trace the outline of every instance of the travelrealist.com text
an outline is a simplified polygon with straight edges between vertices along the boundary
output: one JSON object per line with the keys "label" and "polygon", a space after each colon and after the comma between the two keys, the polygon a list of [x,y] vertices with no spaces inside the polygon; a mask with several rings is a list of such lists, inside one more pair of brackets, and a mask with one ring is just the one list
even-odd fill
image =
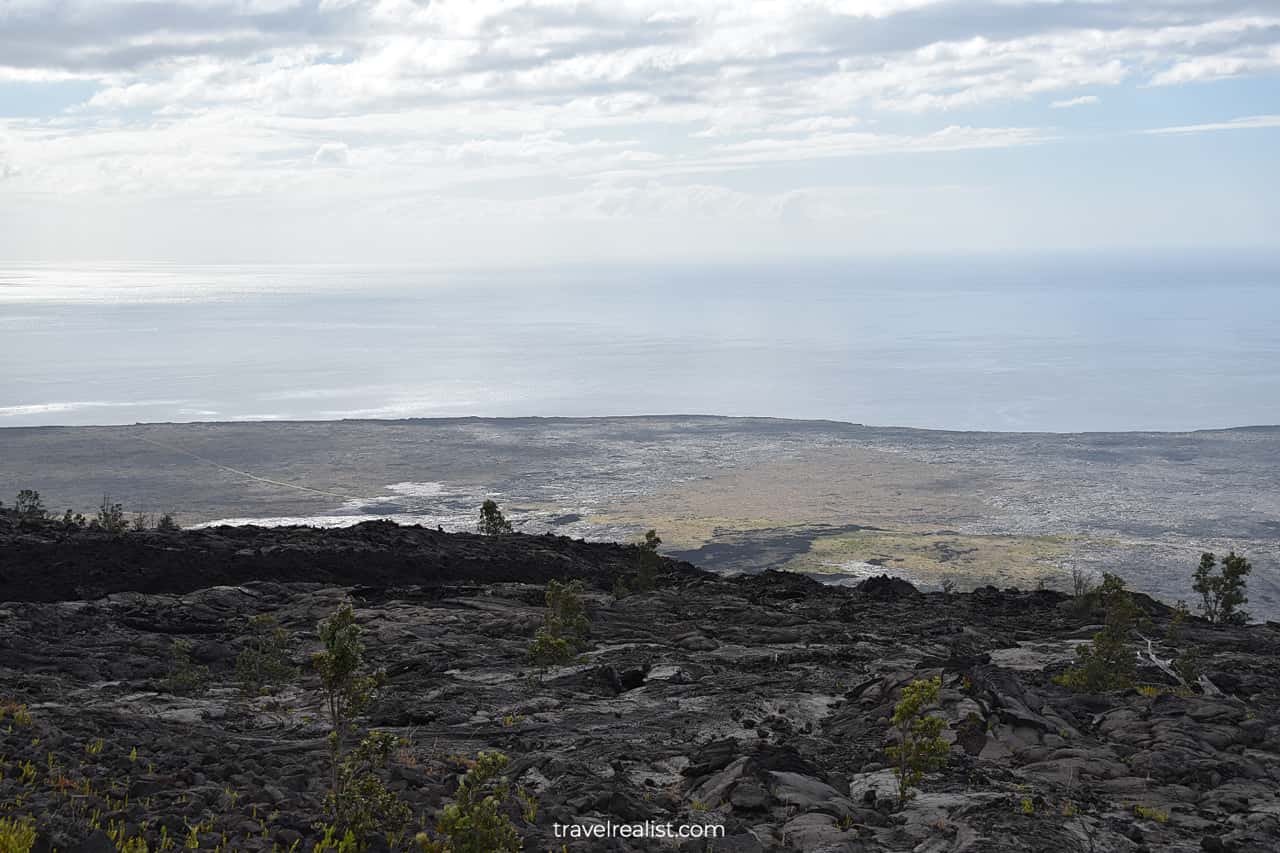
{"label": "travelrealist.com text", "polygon": [[585,824],[553,824],[554,833],[557,838],[581,839],[628,838],[661,838],[678,839],[701,838],[724,838],[725,830],[724,825],[708,824],[683,824],[659,823],[650,821],[626,823],[615,823],[607,821],[602,823]]}

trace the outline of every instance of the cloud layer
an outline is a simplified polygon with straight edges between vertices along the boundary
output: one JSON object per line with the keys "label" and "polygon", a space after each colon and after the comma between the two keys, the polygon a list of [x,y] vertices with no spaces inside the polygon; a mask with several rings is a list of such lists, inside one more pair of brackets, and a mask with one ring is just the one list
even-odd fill
{"label": "cloud layer", "polygon": [[[0,193],[47,201],[281,199],[309,208],[325,204],[364,216],[412,216],[418,222],[489,223],[732,216],[752,220],[860,219],[869,211],[864,195],[838,185],[867,182],[865,169],[847,180],[743,177],[877,155],[999,150],[1041,145],[1073,134],[1062,118],[1096,112],[1113,89],[1157,91],[1228,78],[1266,77],[1280,72],[1280,11],[1272,0],[808,0],[785,3],[548,0],[12,0],[0,7],[0,91],[27,92],[26,107],[0,119]],[[1218,125],[1208,117],[1168,127],[1181,133]],[[954,180],[930,185],[947,194]],[[47,92],[48,111],[33,108]]]}

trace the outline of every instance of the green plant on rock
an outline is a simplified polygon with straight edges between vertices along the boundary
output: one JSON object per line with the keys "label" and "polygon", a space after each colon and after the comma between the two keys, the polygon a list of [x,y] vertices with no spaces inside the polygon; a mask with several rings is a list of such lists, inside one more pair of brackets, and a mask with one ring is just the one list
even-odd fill
{"label": "green plant on rock", "polygon": [[413,812],[396,794],[387,788],[378,773],[385,769],[393,752],[401,743],[400,739],[386,732],[371,731],[367,734],[355,748],[342,758],[338,774],[338,786],[326,796],[326,809],[336,827],[352,835],[358,843],[376,835],[383,835],[391,849],[399,849]]}
{"label": "green plant on rock", "polygon": [[191,656],[192,644],[183,638],[174,642],[171,648],[171,668],[161,685],[164,691],[177,695],[193,696],[202,694],[207,690],[210,677],[209,668],[195,663]]}
{"label": "green plant on rock", "polygon": [[331,794],[340,799],[344,793],[342,789],[342,770],[347,738],[355,731],[355,720],[367,706],[381,681],[381,673],[366,673],[363,655],[364,648],[350,603],[343,605],[329,617],[319,623],[318,632],[324,649],[312,656],[312,665],[319,676],[325,696],[325,705],[330,725],[329,743],[331,758]]}
{"label": "green plant on rock", "polygon": [[313,853],[357,853],[359,846],[353,832],[349,831],[339,836],[337,827],[331,824],[317,827],[322,833],[322,837],[314,844],[312,849]]}
{"label": "green plant on rock", "polygon": [[[453,801],[440,812],[434,837],[426,832],[417,834],[415,841],[421,853],[515,853],[521,849],[522,840],[506,811],[510,790],[509,781],[502,775],[508,764],[507,756],[498,752],[481,752],[459,784]],[[527,802],[522,810],[528,812]]]}
{"label": "green plant on rock", "polygon": [[1136,609],[1122,579],[1106,572],[1096,592],[1105,609],[1105,624],[1102,630],[1094,634],[1091,643],[1078,647],[1076,665],[1054,678],[1055,682],[1077,692],[1097,693],[1132,687],[1136,670],[1136,656],[1128,641],[1136,620]]}
{"label": "green plant on rock", "polygon": [[16,818],[10,817],[0,817],[0,853],[27,853],[33,848],[36,838],[35,821],[29,817]]}
{"label": "green plant on rock", "polygon": [[295,679],[298,675],[298,669],[292,664],[289,651],[289,635],[270,614],[261,614],[251,618],[247,623],[251,633],[248,643],[238,656],[236,662],[236,676],[245,692],[252,695],[278,687]]}
{"label": "green plant on rock", "polygon": [[545,596],[547,608],[543,624],[537,631],[529,649],[529,656],[532,662],[543,667],[565,663],[587,648],[590,625],[582,599],[584,586],[581,580],[561,581],[552,580],[547,584]]}
{"label": "green plant on rock", "polygon": [[167,531],[171,532],[181,529],[174,519],[172,513],[166,512],[160,516],[155,525],[155,529],[159,531]]}
{"label": "green plant on rock", "polygon": [[898,742],[885,749],[897,782],[899,804],[905,803],[926,773],[946,765],[951,747],[940,735],[947,723],[941,717],[926,715],[926,709],[937,702],[941,687],[941,676],[927,680],[917,679],[905,686],[890,721]]}
{"label": "green plant on rock", "polygon": [[494,536],[511,533],[513,528],[511,524],[505,517],[496,502],[491,499],[486,499],[483,503],[480,510],[480,517],[476,530],[483,535]]}
{"label": "green plant on rock", "polygon": [[662,541],[653,528],[645,533],[644,538],[635,544],[637,569],[635,579],[632,585],[633,591],[645,591],[654,589],[657,584],[657,577],[662,565],[662,559],[657,550]]}
{"label": "green plant on rock", "polygon": [[1245,624],[1250,616],[1240,609],[1248,600],[1246,593],[1246,578],[1253,568],[1247,559],[1232,551],[1222,560],[1220,572],[1215,554],[1208,552],[1203,553],[1193,576],[1193,590],[1201,595],[1200,611],[1209,622],[1217,624]]}

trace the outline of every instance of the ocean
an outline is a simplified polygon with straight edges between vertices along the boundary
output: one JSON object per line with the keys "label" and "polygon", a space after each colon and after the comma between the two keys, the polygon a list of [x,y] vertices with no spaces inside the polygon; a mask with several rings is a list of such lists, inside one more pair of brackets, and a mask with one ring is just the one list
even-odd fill
{"label": "ocean", "polygon": [[1280,257],[1202,252],[1184,255],[922,257],[822,263],[544,268],[479,271],[350,266],[189,266],[166,264],[33,265],[0,267],[0,426],[178,421],[695,413],[837,420],[871,424],[966,430],[1065,432],[1192,429],[1280,423]]}

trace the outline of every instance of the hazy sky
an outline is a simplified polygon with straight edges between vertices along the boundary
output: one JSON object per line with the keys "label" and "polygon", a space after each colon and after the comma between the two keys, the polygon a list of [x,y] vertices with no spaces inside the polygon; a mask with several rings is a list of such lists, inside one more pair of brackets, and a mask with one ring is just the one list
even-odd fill
{"label": "hazy sky", "polygon": [[488,264],[563,260],[721,258],[959,249],[1262,246],[1273,240],[1280,222],[1280,8],[1278,0],[901,0],[520,2],[511,0],[0,0],[0,260],[374,261]]}

